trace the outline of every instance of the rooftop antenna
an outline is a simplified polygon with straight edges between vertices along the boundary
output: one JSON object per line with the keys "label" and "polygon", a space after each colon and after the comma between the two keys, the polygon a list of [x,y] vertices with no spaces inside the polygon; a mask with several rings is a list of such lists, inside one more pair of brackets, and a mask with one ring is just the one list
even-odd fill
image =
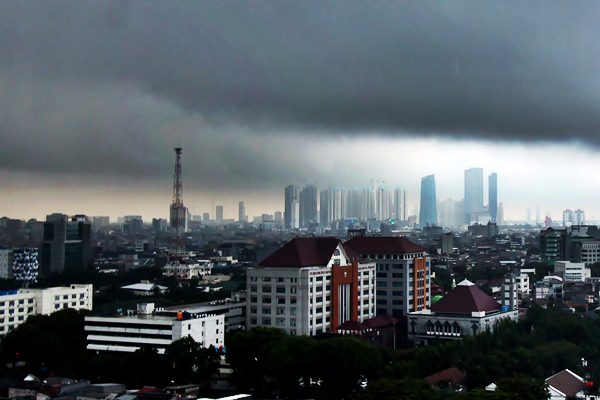
{"label": "rooftop antenna", "polygon": [[182,147],[175,147],[174,149],[176,157],[174,173],[173,188],[173,197],[170,209],[170,225],[175,231],[176,237],[175,241],[179,247],[182,243],[182,234],[185,230],[186,216],[186,210],[183,201],[183,193],[182,178],[181,165]]}

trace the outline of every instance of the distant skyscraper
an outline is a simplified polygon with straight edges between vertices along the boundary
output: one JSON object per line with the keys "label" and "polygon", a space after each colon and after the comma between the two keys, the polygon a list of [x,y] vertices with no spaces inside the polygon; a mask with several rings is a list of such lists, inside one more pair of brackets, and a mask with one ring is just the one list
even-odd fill
{"label": "distant skyscraper", "polygon": [[420,209],[419,218],[419,224],[422,226],[433,225],[437,225],[437,214],[436,193],[435,178],[433,174],[422,178],[421,183]]}
{"label": "distant skyscraper", "polygon": [[504,212],[503,203],[500,202],[498,207],[497,224],[500,225],[504,223]]}
{"label": "distant skyscraper", "polygon": [[240,201],[238,207],[238,220],[239,224],[243,224],[245,221],[245,215],[246,217],[245,210],[245,203],[242,201]]}
{"label": "distant skyscraper", "polygon": [[319,222],[321,226],[325,227],[329,225],[332,219],[331,216],[332,215],[333,195],[332,190],[328,189],[320,191],[319,198]]}
{"label": "distant skyscraper", "polygon": [[393,201],[394,207],[394,218],[397,220],[405,221],[407,216],[406,215],[407,206],[406,203],[406,191],[399,188],[394,188],[394,197]]}
{"label": "distant skyscraper", "polygon": [[299,197],[299,203],[300,210],[299,214],[300,222],[300,227],[303,228],[308,227],[312,223],[317,221],[317,202],[318,192],[316,187],[311,185],[307,185],[301,190]]}
{"label": "distant skyscraper", "polygon": [[579,209],[577,209],[574,213],[574,221],[576,225],[581,225],[585,224],[585,214],[583,210]]}
{"label": "distant skyscraper", "polygon": [[488,191],[489,199],[488,197],[489,203],[488,208],[491,219],[491,222],[496,223],[498,222],[498,186],[497,173],[493,173],[489,175],[488,184]]}
{"label": "distant skyscraper", "polygon": [[202,215],[202,219],[203,223],[208,223],[210,221],[210,217],[209,213],[203,213]]}
{"label": "distant skyscraper", "polygon": [[477,219],[477,214],[483,211],[483,169],[479,168],[471,168],[464,171],[464,179],[465,177],[464,188],[465,214],[465,223],[469,223]]}
{"label": "distant skyscraper", "polygon": [[300,204],[298,200],[294,200],[291,205],[290,208],[291,209],[290,214],[290,229],[299,229],[300,227],[299,217],[300,213]]}
{"label": "distant skyscraper", "polygon": [[220,224],[223,223],[223,219],[224,211],[223,205],[217,205],[216,208],[216,222]]}
{"label": "distant skyscraper", "polygon": [[298,188],[293,185],[289,185],[285,188],[284,221],[284,226],[289,229],[293,227],[291,223],[292,219],[293,207],[293,202],[298,200]]}

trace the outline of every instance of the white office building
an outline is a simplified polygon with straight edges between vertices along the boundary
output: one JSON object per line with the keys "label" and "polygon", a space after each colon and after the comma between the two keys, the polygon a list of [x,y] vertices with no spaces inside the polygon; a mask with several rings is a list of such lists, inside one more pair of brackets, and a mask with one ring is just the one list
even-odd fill
{"label": "white office building", "polygon": [[591,271],[590,267],[586,267],[586,263],[577,263],[566,261],[556,261],[554,265],[555,274],[562,277],[565,282],[585,282],[586,279],[591,278]]}
{"label": "white office building", "polygon": [[340,325],[347,321],[361,322],[375,316],[375,264],[370,262],[362,263],[351,259],[340,240],[332,237],[306,237],[292,240],[261,262],[258,267],[247,269],[247,298],[246,319],[247,327],[267,326],[279,328],[293,335],[315,335],[326,332],[335,332]]}
{"label": "white office building", "polygon": [[72,285],[69,287],[56,287],[44,289],[25,289],[0,292],[0,336],[4,336],[10,331],[25,322],[28,317],[35,315],[48,315],[56,311],[68,308],[79,310],[91,310],[93,289],[92,285]]}
{"label": "white office building", "polygon": [[85,317],[85,327],[87,346],[87,350],[101,351],[134,352],[143,347],[149,347],[156,348],[159,354],[164,354],[167,346],[176,341],[185,337],[190,337],[206,348],[211,347],[220,348],[224,347],[224,334],[225,330],[224,315],[208,314],[196,314],[185,312],[159,309],[155,309],[153,303],[138,304],[137,312],[130,312],[126,315],[110,317],[90,316]]}

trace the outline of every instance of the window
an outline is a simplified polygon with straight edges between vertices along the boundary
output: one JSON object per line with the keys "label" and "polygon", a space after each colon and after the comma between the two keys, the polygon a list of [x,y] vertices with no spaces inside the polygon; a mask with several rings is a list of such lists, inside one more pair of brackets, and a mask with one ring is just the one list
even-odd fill
{"label": "window", "polygon": [[278,297],[277,300],[277,304],[284,304],[286,303],[285,298],[281,297]]}
{"label": "window", "polygon": [[395,296],[402,296],[403,294],[403,292],[401,291],[392,291],[392,295]]}
{"label": "window", "polygon": [[287,293],[286,292],[286,288],[283,286],[280,286],[276,287],[276,293],[283,294]]}
{"label": "window", "polygon": [[269,286],[263,285],[262,288],[263,293],[271,293],[272,289],[271,286]]}
{"label": "window", "polygon": [[271,278],[269,277],[263,277],[262,280],[264,282],[270,282],[271,280]]}
{"label": "window", "polygon": [[265,314],[271,314],[271,309],[267,307],[263,307],[262,309],[262,313]]}
{"label": "window", "polygon": [[280,282],[284,282],[284,278],[280,277],[278,277],[277,280],[277,282],[282,283]]}

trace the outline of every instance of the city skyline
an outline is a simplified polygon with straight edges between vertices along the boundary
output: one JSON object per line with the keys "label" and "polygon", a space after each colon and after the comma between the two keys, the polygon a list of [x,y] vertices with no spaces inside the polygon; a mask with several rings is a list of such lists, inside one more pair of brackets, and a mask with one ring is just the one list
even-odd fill
{"label": "city skyline", "polygon": [[[505,219],[523,220],[529,207],[539,206],[557,220],[565,208],[583,208],[590,219],[600,220],[598,164],[599,124],[596,115],[599,52],[592,38],[599,34],[600,5],[585,7],[557,2],[542,13],[532,4],[412,3],[367,5],[352,1],[352,7],[270,4],[182,3],[178,7],[138,2],[52,2],[2,2],[0,16],[4,36],[0,44],[0,116],[3,145],[0,149],[0,211],[9,217],[28,218],[59,212],[117,216],[131,213],[161,217],[171,196],[172,147],[186,148],[183,174],[187,207],[197,215],[223,203],[226,218],[236,218],[238,201],[245,201],[249,216],[283,209],[280,188],[290,183],[351,187],[376,179],[407,190],[410,214],[418,202],[419,178],[435,173],[439,199],[462,199],[462,172],[473,165],[498,173]],[[67,24],[53,22],[69,15]]]}

